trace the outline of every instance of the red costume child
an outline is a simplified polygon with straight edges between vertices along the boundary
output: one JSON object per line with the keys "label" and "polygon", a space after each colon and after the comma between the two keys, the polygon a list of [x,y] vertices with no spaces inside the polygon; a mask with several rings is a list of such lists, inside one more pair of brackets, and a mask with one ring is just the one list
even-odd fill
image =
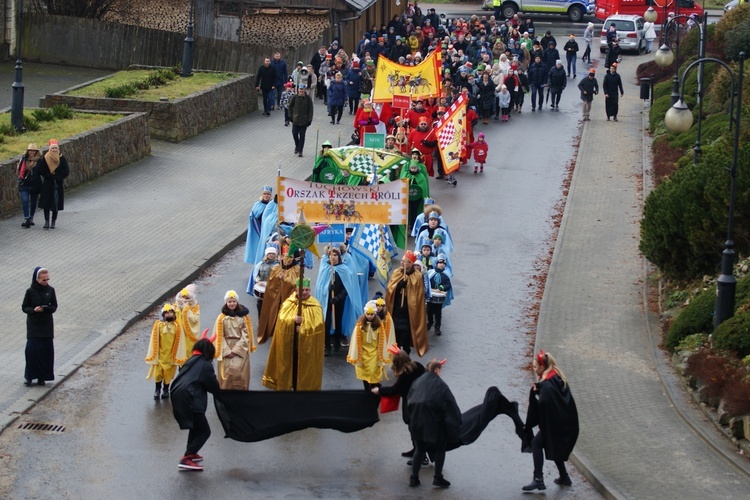
{"label": "red costume child", "polygon": [[376,132],[376,126],[380,121],[377,112],[372,107],[372,103],[368,100],[363,100],[363,106],[357,110],[354,120],[353,126],[358,132],[360,140],[360,146],[364,145],[364,133],[372,133]]}
{"label": "red costume child", "polygon": [[434,176],[433,165],[433,153],[437,145],[437,140],[435,134],[435,129],[430,126],[427,117],[421,117],[418,125],[409,132],[408,139],[408,143],[411,148],[415,148],[420,151],[422,160],[427,170],[429,176]]}
{"label": "red costume child", "polygon": [[467,150],[469,149],[473,150],[473,155],[475,162],[474,173],[483,173],[484,164],[487,160],[488,148],[488,144],[485,140],[485,133],[479,133],[477,141],[467,145]]}

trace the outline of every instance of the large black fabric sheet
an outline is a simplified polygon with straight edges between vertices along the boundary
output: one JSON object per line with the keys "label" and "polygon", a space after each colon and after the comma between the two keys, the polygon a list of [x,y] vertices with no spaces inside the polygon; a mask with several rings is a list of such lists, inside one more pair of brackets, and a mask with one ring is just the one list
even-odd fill
{"label": "large black fabric sheet", "polygon": [[296,392],[276,391],[221,391],[214,397],[215,407],[227,438],[243,442],[257,442],[310,427],[336,430],[347,433],[354,432],[370,427],[379,421],[378,408],[380,398],[369,392],[359,391],[300,391]]}
{"label": "large black fabric sheet", "polygon": [[448,443],[447,449],[451,450],[463,445],[467,445],[473,443],[481,434],[486,427],[497,415],[504,414],[510,417],[514,422],[515,432],[520,437],[524,424],[518,413],[518,404],[515,402],[511,402],[501,393],[497,387],[493,386],[487,389],[483,403],[472,408],[462,414],[459,435],[459,442]]}

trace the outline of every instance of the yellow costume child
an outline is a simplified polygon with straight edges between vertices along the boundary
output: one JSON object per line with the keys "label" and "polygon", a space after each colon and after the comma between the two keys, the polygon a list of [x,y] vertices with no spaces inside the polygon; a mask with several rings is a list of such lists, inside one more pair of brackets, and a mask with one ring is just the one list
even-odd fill
{"label": "yellow costume child", "polygon": [[239,303],[237,293],[233,290],[229,290],[224,297],[225,303],[220,314],[216,320],[213,333],[215,338],[216,358],[218,362],[218,381],[221,389],[238,390],[248,390],[250,379],[250,364],[249,353],[256,351],[256,346],[248,309]]}
{"label": "yellow costume child", "polygon": [[150,366],[147,379],[153,378],[155,382],[155,388],[154,399],[169,399],[169,385],[174,377],[178,366],[182,365],[186,361],[184,340],[179,323],[176,320],[176,314],[173,305],[168,303],[163,306],[161,313],[162,318],[154,323],[150,339],[148,351],[145,360]]}
{"label": "yellow costume child", "polygon": [[395,334],[390,321],[390,316],[386,316],[382,321],[378,315],[376,302],[370,301],[364,306],[364,314],[359,318],[352,334],[347,361],[355,366],[356,377],[363,381],[365,390],[369,391],[372,385],[379,385],[384,376],[386,366],[391,364],[391,354],[387,348],[395,342]]}
{"label": "yellow costume child", "polygon": [[185,338],[185,358],[188,359],[193,355],[193,347],[195,343],[200,337],[200,306],[197,302],[195,295],[195,285],[191,284],[179,291],[175,298],[175,305],[177,317],[177,321]]}

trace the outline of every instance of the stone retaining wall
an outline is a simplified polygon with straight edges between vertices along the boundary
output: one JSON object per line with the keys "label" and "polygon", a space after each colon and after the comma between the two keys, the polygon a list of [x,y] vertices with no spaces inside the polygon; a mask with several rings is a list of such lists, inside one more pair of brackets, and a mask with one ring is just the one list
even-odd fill
{"label": "stone retaining wall", "polygon": [[[105,174],[149,155],[151,151],[151,143],[148,131],[148,116],[143,113],[133,113],[121,119],[94,129],[60,141],[61,153],[67,158],[71,171],[65,182],[66,189],[91,181]],[[0,214],[4,216],[21,212],[21,205],[16,180],[15,168],[21,156],[0,162]]]}
{"label": "stone retaining wall", "polygon": [[254,76],[246,74],[186,97],[168,101],[142,101],[131,99],[96,98],[81,96],[69,96],[64,93],[92,84],[93,81],[45,97],[42,101],[43,107],[51,107],[57,104],[65,104],[75,109],[119,112],[141,112],[147,114],[150,133],[153,137],[175,142],[179,142],[221,125],[258,109],[258,98],[254,86]]}

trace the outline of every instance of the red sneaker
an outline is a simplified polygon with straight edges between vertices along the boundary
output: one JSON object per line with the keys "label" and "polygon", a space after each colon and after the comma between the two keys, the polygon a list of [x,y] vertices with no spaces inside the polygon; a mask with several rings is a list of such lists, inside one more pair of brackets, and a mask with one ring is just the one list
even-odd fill
{"label": "red sneaker", "polygon": [[191,459],[186,456],[179,461],[178,468],[181,470],[190,470],[201,471],[205,468],[203,466],[195,462]]}
{"label": "red sneaker", "polygon": [[199,463],[197,462],[201,462],[204,460],[202,456],[198,454],[188,454],[190,455],[186,455],[186,458],[190,459],[194,462]]}

